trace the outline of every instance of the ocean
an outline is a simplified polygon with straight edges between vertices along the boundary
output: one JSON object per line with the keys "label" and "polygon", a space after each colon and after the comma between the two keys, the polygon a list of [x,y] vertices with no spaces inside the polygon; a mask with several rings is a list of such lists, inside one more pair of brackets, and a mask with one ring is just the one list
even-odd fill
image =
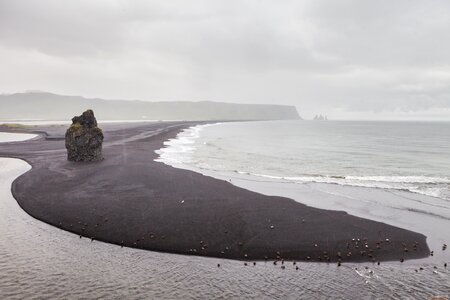
{"label": "ocean", "polygon": [[427,238],[427,243],[435,255],[427,260],[440,264],[450,260],[450,252],[440,250],[442,245],[450,243],[450,122],[383,122],[327,121],[264,121],[258,122],[234,122],[200,125],[186,129],[175,138],[165,142],[165,147],[159,150],[160,161],[174,167],[187,169],[230,182],[235,185],[259,193],[290,198],[303,204],[323,209],[344,211],[352,215],[385,223],[424,234]]}
{"label": "ocean", "polygon": [[[298,271],[292,262],[285,262],[285,270],[268,262],[257,262],[256,266],[244,266],[242,261],[161,253],[128,248],[83,238],[34,219],[21,209],[11,194],[11,182],[32,167],[24,161],[10,158],[0,158],[0,275],[0,299],[166,299],[240,299],[244,298],[271,299],[426,299],[432,296],[450,295],[450,270],[442,265],[449,260],[448,252],[435,247],[435,257],[405,262],[384,262],[379,265],[371,263],[344,263],[340,268],[335,264],[307,262],[297,262]],[[364,200],[382,199],[420,201],[428,203],[424,210],[439,206],[427,205],[441,199],[405,191],[399,193],[410,193],[418,196],[409,198],[393,196],[381,189],[312,183],[296,184],[263,177],[236,173],[233,169],[250,173],[250,169],[230,168],[231,172],[210,171],[211,175],[224,178],[232,174],[234,184],[269,193],[283,193],[289,190],[286,186],[294,187],[292,195],[294,199],[299,192],[298,187],[306,188],[308,198],[301,189],[302,198],[321,202],[309,204],[329,206],[331,202],[324,195],[331,195],[330,199],[336,199],[336,193],[330,194],[330,186],[348,189],[356,200],[374,194],[374,198]],[[186,130],[177,139],[166,142],[169,146],[161,150],[164,162],[186,168],[188,163],[193,164],[203,144],[208,149],[208,139],[225,139],[215,134],[215,130],[230,130],[229,126],[259,126],[257,122],[214,125]],[[449,220],[446,216],[447,202],[442,201],[438,212],[444,216],[438,217],[434,214],[418,214],[411,220],[411,215],[401,215],[415,212],[407,209],[395,210],[395,219],[408,219],[413,222],[404,226],[430,223],[434,233],[442,239],[449,238]],[[223,168],[228,171],[229,163],[227,159],[220,166],[220,157],[215,154],[214,158],[203,157],[202,161],[213,169]],[[0,143],[31,138],[31,135],[2,134],[0,138]],[[348,204],[352,198],[341,198],[337,204],[350,210],[356,208]],[[367,210],[362,209],[354,211],[372,217]],[[253,159],[253,164],[263,164],[266,162]],[[383,205],[382,214],[390,211]],[[310,190],[310,184],[321,188]],[[246,140],[242,130],[240,140]],[[364,201],[364,207],[374,208]],[[262,174],[281,177],[274,173]],[[170,163],[167,157],[173,157]]]}
{"label": "ocean", "polygon": [[265,122],[240,122],[198,126],[186,130],[175,140],[168,142],[169,147],[161,152],[161,159],[172,164],[182,164],[204,170],[245,174],[266,179],[301,184],[310,182],[404,191],[436,197],[450,201],[450,122],[374,122],[340,121],[269,121]]}

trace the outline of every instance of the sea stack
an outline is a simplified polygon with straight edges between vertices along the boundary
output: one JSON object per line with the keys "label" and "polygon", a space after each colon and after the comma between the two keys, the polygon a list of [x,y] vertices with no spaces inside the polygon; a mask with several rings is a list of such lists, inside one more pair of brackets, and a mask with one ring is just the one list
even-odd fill
{"label": "sea stack", "polygon": [[97,127],[97,123],[93,110],[87,110],[80,116],[76,116],[72,118],[72,123],[66,132],[65,137],[65,146],[67,150],[67,157],[69,161],[80,162],[86,162],[99,161],[103,159],[102,152],[102,144],[104,136],[101,129]]}

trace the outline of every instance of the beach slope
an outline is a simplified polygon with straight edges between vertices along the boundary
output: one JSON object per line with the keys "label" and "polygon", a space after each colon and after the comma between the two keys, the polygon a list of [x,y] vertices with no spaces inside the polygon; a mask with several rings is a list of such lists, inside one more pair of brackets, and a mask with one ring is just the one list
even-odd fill
{"label": "beach slope", "polygon": [[[104,127],[103,161],[92,163],[67,162],[63,139],[43,137],[25,142],[3,144],[0,148],[0,156],[21,158],[32,164],[32,169],[14,181],[12,191],[20,206],[33,217],[84,237],[125,246],[165,252],[250,260],[279,259],[322,261],[371,261],[408,259],[425,257],[430,254],[424,235],[378,222],[355,217],[341,211],[326,210],[309,207],[287,198],[263,195],[234,186],[230,183],[187,170],[177,169],[155,161],[158,156],[154,151],[163,147],[163,141],[175,137],[180,130],[199,123],[189,122],[157,122],[136,124],[117,124]],[[51,131],[54,136],[63,135],[65,127],[39,128],[40,131]]]}

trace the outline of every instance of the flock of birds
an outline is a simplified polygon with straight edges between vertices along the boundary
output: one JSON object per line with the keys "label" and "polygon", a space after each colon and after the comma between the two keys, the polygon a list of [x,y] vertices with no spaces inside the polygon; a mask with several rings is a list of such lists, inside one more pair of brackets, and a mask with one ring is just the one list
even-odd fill
{"label": "flock of birds", "polygon": [[[354,253],[349,249],[353,246],[353,250],[358,249],[361,256],[367,255],[367,257],[371,259],[373,263],[381,264],[380,261],[376,261],[373,256],[374,250],[370,248],[367,239],[361,239],[352,239],[351,243],[347,243],[347,253],[344,255],[350,258]],[[273,265],[281,264],[281,269],[286,269],[285,261],[281,256],[280,252],[277,252],[277,259],[273,261]],[[323,251],[323,256],[316,256],[316,261],[320,261],[331,262],[331,258],[327,251]],[[378,241],[374,244],[376,249],[380,249],[384,243],[389,245],[390,241],[387,237],[384,241]],[[339,251],[336,253],[337,261],[337,265],[339,268],[342,264],[343,253]],[[82,226],[79,238],[82,238],[87,227],[87,223],[77,222]],[[201,250],[206,250],[208,246],[204,241],[200,241]],[[256,261],[252,262],[244,261],[244,266],[248,266],[251,265],[256,266]],[[405,253],[409,251],[407,245],[403,242],[403,252]],[[291,261],[296,271],[300,269],[298,266],[296,261]],[[420,244],[416,242],[412,245],[412,249],[415,251]],[[444,243],[442,246],[442,251],[447,250],[448,245]],[[143,237],[132,244],[136,247],[138,242],[145,239]],[[418,269],[415,269],[415,272],[424,271],[423,266]],[[151,233],[149,235],[151,239],[155,238],[155,234]],[[369,274],[373,274],[373,271],[365,267]],[[437,266],[433,266],[434,273],[437,273]],[[125,243],[122,240],[119,246],[124,247]],[[313,258],[307,255],[306,260],[309,261]],[[189,250],[189,252],[197,252],[195,248]],[[101,225],[98,223],[94,225],[95,229]],[[434,256],[434,251],[430,251],[430,256]],[[399,260],[402,264],[404,261],[404,257]],[[222,264],[218,263],[216,267],[220,268]],[[96,238],[90,237],[92,243]],[[447,262],[444,263],[444,268],[447,268]],[[103,221],[108,222],[108,218],[104,218]],[[247,254],[244,254],[244,259],[247,259]],[[318,247],[318,244],[314,244],[313,247]],[[265,259],[266,263],[268,259],[266,255]],[[226,247],[226,251],[231,248]],[[61,221],[58,225],[62,226]],[[70,227],[74,227],[71,224]],[[358,268],[354,269],[358,271]]]}

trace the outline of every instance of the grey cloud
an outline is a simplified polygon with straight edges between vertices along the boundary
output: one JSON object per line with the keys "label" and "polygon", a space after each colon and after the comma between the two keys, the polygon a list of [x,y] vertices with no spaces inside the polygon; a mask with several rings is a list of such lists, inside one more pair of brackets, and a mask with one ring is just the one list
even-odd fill
{"label": "grey cloud", "polygon": [[282,103],[295,105],[302,111],[325,113],[339,118],[342,112],[392,112],[414,112],[450,108],[450,16],[450,1],[363,1],[359,0],[329,1],[321,0],[299,1],[238,0],[222,1],[209,0],[181,1],[116,1],[0,0],[0,62],[4,67],[0,72],[0,88],[4,93],[35,88],[61,93],[110,98],[137,98],[149,100],[215,100],[254,103]]}

